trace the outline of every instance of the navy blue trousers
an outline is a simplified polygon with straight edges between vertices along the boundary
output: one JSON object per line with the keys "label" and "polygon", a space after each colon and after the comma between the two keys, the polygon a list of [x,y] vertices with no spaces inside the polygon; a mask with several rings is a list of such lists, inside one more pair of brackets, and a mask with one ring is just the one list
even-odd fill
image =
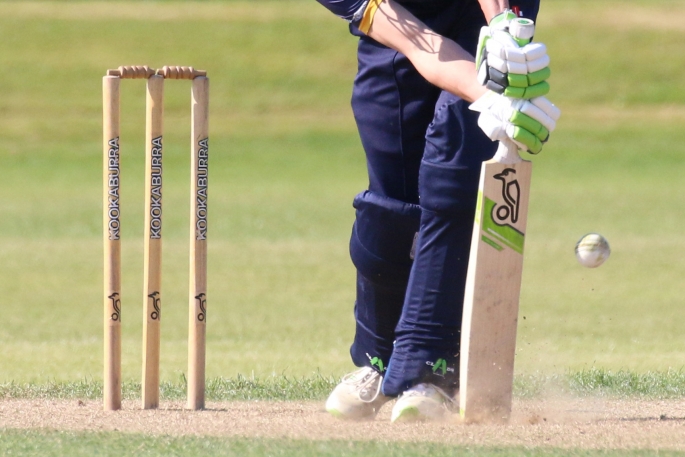
{"label": "navy blue trousers", "polygon": [[[353,86],[352,106],[367,161],[369,188],[355,199],[356,219],[351,242],[352,259],[357,267],[356,331],[350,354],[356,366],[372,366],[384,375],[383,394],[394,397],[419,382],[433,383],[452,393],[458,388],[459,345],[464,289],[481,163],[493,156],[497,145],[487,138],[477,125],[477,113],[468,110],[468,103],[427,83],[404,56],[360,34],[358,50],[358,73]],[[486,21],[477,1],[448,1],[443,0],[404,4],[435,31],[454,40],[471,53],[475,53],[479,31]],[[534,19],[537,15],[538,1],[517,2],[524,15]]]}

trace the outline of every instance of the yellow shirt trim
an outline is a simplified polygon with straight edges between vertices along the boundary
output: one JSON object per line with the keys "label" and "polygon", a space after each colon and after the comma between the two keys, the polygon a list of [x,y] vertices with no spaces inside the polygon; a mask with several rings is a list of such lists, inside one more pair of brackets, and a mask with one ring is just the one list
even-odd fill
{"label": "yellow shirt trim", "polygon": [[362,20],[359,26],[359,30],[367,35],[371,27],[374,16],[380,4],[384,0],[370,0],[364,12]]}

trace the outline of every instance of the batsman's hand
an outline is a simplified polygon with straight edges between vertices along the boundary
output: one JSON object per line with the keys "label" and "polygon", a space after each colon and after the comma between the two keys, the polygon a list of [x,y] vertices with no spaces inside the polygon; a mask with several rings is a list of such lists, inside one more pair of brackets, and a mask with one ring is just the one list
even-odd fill
{"label": "batsman's hand", "polygon": [[551,73],[549,66],[550,61],[545,44],[539,43],[528,43],[534,34],[534,27],[528,27],[522,35],[517,28],[519,19],[512,11],[506,11],[493,18],[488,26],[481,29],[476,57],[476,64],[479,82],[488,89],[494,92],[514,98],[529,99],[545,95],[549,92],[549,85],[546,81]]}
{"label": "batsman's hand", "polygon": [[504,140],[512,140],[521,149],[533,154],[540,153],[543,145],[549,138],[550,133],[556,128],[556,122],[560,116],[560,110],[545,97],[536,97],[530,100],[518,99],[512,99],[496,93],[489,91],[471,105],[469,109],[480,112],[478,123],[480,127],[490,139],[495,141]]}

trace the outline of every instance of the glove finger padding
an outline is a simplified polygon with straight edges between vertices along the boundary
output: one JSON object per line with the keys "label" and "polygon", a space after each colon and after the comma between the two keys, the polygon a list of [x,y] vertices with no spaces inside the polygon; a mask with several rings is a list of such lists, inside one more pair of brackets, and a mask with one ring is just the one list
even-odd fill
{"label": "glove finger padding", "polygon": [[547,141],[551,132],[555,129],[557,120],[560,115],[560,110],[544,97],[537,97],[530,100],[512,99],[492,92],[488,92],[470,106],[470,109],[481,112],[478,121],[480,127],[490,139],[497,141],[509,139],[513,141],[521,148],[534,155],[541,151],[543,143]]}
{"label": "glove finger padding", "polygon": [[477,54],[477,66],[479,82],[488,89],[494,92],[514,98],[529,99],[545,95],[549,92],[549,84],[545,81],[552,75],[548,65],[550,61],[545,44],[539,43],[530,43],[520,46],[518,41],[508,32],[508,26],[502,25],[512,23],[512,18],[497,20],[497,26],[490,25],[481,29]]}

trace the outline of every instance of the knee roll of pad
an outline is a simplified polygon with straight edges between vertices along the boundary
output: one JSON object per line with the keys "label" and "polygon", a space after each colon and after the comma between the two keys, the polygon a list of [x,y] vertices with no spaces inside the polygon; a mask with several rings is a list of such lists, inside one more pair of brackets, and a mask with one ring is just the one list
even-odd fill
{"label": "knee roll of pad", "polygon": [[413,259],[413,249],[416,235],[419,229],[421,210],[419,206],[379,195],[369,191],[364,191],[355,197],[353,205],[356,210],[356,219],[353,229],[350,244],[350,252],[353,263],[361,274],[369,280],[375,283],[388,286],[399,285],[406,285]]}

